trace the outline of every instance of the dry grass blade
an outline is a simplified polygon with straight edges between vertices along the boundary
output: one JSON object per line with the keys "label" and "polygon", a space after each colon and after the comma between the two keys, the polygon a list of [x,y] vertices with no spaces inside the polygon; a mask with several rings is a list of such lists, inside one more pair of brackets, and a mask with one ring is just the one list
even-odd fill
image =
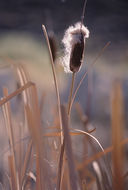
{"label": "dry grass blade", "polygon": [[26,174],[30,159],[32,147],[32,140],[30,140],[28,146],[25,157],[24,162],[21,173],[21,187],[23,184],[23,182]]}
{"label": "dry grass blade", "polygon": [[0,106],[1,106],[10,100],[14,97],[20,94],[26,89],[34,85],[36,85],[32,82],[28,82],[28,83],[18,89],[12,93],[10,94],[6,97],[5,97],[1,100],[0,101]]}
{"label": "dry grass blade", "polygon": [[[72,129],[72,130],[83,133],[84,134],[88,136],[89,138],[90,136],[92,140],[93,139],[98,145],[102,151],[102,152],[104,155],[105,156],[105,152],[104,149],[100,143],[97,139],[97,138],[87,132],[77,129]],[[106,157],[104,157],[104,160],[106,164],[105,166],[107,171],[109,168],[110,172],[111,175],[111,169],[107,159],[106,158]]]}
{"label": "dry grass blade", "polygon": [[[57,137],[61,136],[61,132],[52,132],[50,133],[46,133],[42,136],[47,137]],[[73,132],[71,131],[69,132],[71,136],[75,136],[82,135],[82,133],[80,132]],[[91,133],[95,131],[95,127],[94,129],[88,131],[88,133]]]}
{"label": "dry grass blade", "polygon": [[[47,43],[50,56],[51,64],[53,75],[55,86],[56,93],[57,99],[58,110],[60,123],[60,128],[62,131],[62,124],[61,113],[60,102],[60,98],[58,84],[56,74],[55,67],[53,59],[52,52],[50,46],[48,35],[46,29],[44,25],[42,25],[42,27]],[[63,134],[61,134],[61,145],[63,142]]]}
{"label": "dry grass blade", "polygon": [[19,188],[17,185],[17,178],[15,170],[14,161],[13,155],[12,157],[11,154],[8,158],[9,167],[10,171],[11,181],[11,186],[12,190],[18,190]]}
{"label": "dry grass blade", "polygon": [[90,134],[90,133],[77,129],[72,129],[73,131],[80,132],[82,134],[84,134],[90,137],[97,143],[104,154],[105,154],[104,149],[100,143],[97,139],[97,138]]}
{"label": "dry grass blade", "polygon": [[[13,165],[13,175],[15,176],[15,180],[17,177],[17,173],[16,162],[16,157],[14,143],[15,145],[14,140],[14,135],[12,125],[11,113],[10,106],[9,102],[6,102],[3,106],[4,114],[5,112],[5,118],[4,116],[5,120],[6,126],[8,134],[10,147],[11,152],[12,156],[13,159],[11,161]],[[4,97],[7,97],[8,96],[8,92],[7,88],[5,88],[3,89]],[[17,189],[18,187],[19,186],[16,182],[19,182],[16,180],[15,183]]]}
{"label": "dry grass blade", "polygon": [[72,79],[70,91],[68,103],[68,110],[67,108],[68,112],[68,116],[70,117],[71,107],[72,97],[74,85],[75,79],[75,73],[73,71],[72,75]]}
{"label": "dry grass blade", "polygon": [[[37,166],[36,170],[37,174],[37,189],[41,190],[43,187],[43,185],[41,181],[41,177],[43,180],[42,176],[41,167],[42,169],[41,165],[42,167],[41,160],[41,153],[42,151],[40,152],[42,146],[40,134],[41,134],[39,130],[36,128],[39,127],[35,120],[35,117],[30,108],[27,104],[26,107],[25,105],[26,110],[28,125],[30,132],[30,133],[32,137],[33,143],[35,144],[36,150],[37,165],[35,166]],[[40,168],[39,166],[40,164]]]}
{"label": "dry grass blade", "polygon": [[95,59],[89,67],[88,69],[84,74],[79,83],[78,86],[75,91],[72,99],[71,106],[72,107],[74,101],[77,93],[81,85],[89,71],[96,63],[99,58],[103,53],[105,50],[110,44],[110,42],[108,42],[101,50]]}
{"label": "dry grass blade", "polygon": [[124,162],[123,147],[122,148],[121,143],[123,136],[123,99],[121,86],[120,82],[116,82],[113,89],[112,98],[112,138],[113,150],[112,154],[113,170],[113,175],[114,175],[113,179],[113,183],[114,189],[119,190],[123,190],[124,188],[123,171]]}
{"label": "dry grass blade", "polygon": [[76,171],[75,167],[73,154],[72,149],[71,140],[69,132],[68,120],[68,116],[66,110],[64,106],[61,107],[62,119],[62,123],[63,131],[65,142],[65,151],[67,159],[68,167],[69,171],[69,175],[71,188],[72,190],[76,190],[79,189],[78,184],[77,174]]}
{"label": "dry grass blade", "polygon": [[64,150],[65,146],[65,142],[63,139],[63,145],[62,143],[60,152],[59,161],[58,167],[57,178],[57,190],[60,190],[61,181],[62,171],[63,164]]}
{"label": "dry grass blade", "polygon": [[[19,65],[15,68],[17,68],[17,73],[19,77],[21,86],[25,85],[29,80],[30,82],[28,75],[25,71],[24,67],[21,65]],[[27,89],[23,92],[23,96],[24,104],[28,103],[29,98],[30,96],[29,95],[29,91],[28,93]]]}
{"label": "dry grass blade", "polygon": [[43,137],[41,126],[41,121],[39,107],[38,103],[38,99],[37,95],[36,88],[34,85],[31,90],[32,97],[31,108],[30,110],[29,104],[25,106],[26,110],[26,113],[28,125],[31,136],[36,149],[36,157],[37,181],[36,180],[37,189],[41,189],[40,190],[44,189],[44,183],[46,183],[44,179],[45,179],[45,176],[47,176],[47,170],[46,172],[43,159],[44,155],[43,144],[43,140],[42,135]]}

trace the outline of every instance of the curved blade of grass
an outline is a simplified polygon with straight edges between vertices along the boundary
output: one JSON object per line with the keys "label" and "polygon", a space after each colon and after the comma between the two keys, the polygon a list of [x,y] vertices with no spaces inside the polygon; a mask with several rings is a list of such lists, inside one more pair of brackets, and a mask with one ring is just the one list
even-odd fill
{"label": "curved blade of grass", "polygon": [[[72,130],[83,133],[84,134],[90,137],[98,144],[104,155],[105,156],[105,152],[104,149],[100,143],[97,139],[97,138],[87,132],[77,129],[72,129]],[[111,176],[112,174],[111,168],[108,161],[106,157],[105,158],[104,156],[104,160],[106,164],[105,166],[107,171],[109,168],[110,174]]]}
{"label": "curved blade of grass", "polygon": [[92,135],[89,133],[79,129],[71,129],[77,132],[79,132],[88,136],[92,138],[92,140],[93,138],[95,142],[96,140],[96,142],[99,146],[102,151],[102,153],[103,151],[105,155],[104,149],[100,143],[97,139],[97,138]]}
{"label": "curved blade of grass", "polygon": [[[56,74],[55,67],[54,63],[51,49],[49,40],[48,35],[46,29],[44,25],[42,25],[42,27],[47,43],[50,56],[51,63],[50,61],[51,64],[53,75],[55,86],[56,93],[58,105],[58,111],[59,115],[60,125],[61,131],[62,129],[62,121],[61,114],[60,101],[60,97],[58,85],[57,78]],[[63,143],[63,136],[61,133],[61,143]]]}

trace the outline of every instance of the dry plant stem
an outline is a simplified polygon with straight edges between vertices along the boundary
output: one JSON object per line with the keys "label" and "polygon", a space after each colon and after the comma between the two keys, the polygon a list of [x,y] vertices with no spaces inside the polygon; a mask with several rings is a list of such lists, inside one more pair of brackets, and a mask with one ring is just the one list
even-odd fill
{"label": "dry plant stem", "polygon": [[[58,109],[60,124],[60,128],[62,131],[62,122],[61,115],[60,102],[60,98],[58,84],[56,74],[55,67],[54,63],[51,49],[48,36],[46,29],[44,25],[42,25],[42,27],[47,43],[49,52],[51,61],[51,65],[54,79],[56,93],[58,105]],[[61,134],[61,145],[63,142],[63,134]]]}
{"label": "dry plant stem", "polygon": [[97,141],[97,143],[104,154],[105,154],[104,149],[98,140],[92,135],[85,131],[77,129],[72,129],[73,131],[80,132],[82,135],[82,133],[92,138],[92,140],[93,138],[96,143]]}
{"label": "dry plant stem", "polygon": [[57,190],[58,190],[62,189],[60,188],[62,183],[62,178],[63,174],[62,176],[63,171],[62,173],[63,162],[64,152],[65,142],[63,139],[63,145],[62,143],[60,152],[59,161],[58,171],[57,180]]}
{"label": "dry plant stem", "polygon": [[16,189],[14,190],[19,190],[18,186],[17,185],[16,173],[15,168],[14,162],[14,158],[11,154],[9,157],[8,155],[8,161],[10,173],[11,183],[11,189],[13,190]]}
{"label": "dry plant stem", "polygon": [[61,153],[59,163],[58,171],[58,175],[57,186],[58,190],[60,189],[61,181],[63,175],[61,175],[63,162],[62,159],[64,155],[64,140],[62,132],[62,122],[61,113],[60,102],[60,98],[58,86],[56,74],[55,70],[55,66],[54,63],[51,49],[48,36],[46,29],[44,25],[42,25],[42,30],[43,28],[44,33],[47,43],[50,56],[52,69],[54,80],[56,93],[58,104],[58,110],[60,123],[61,135],[61,147],[63,147]]}
{"label": "dry plant stem", "polygon": [[[29,80],[28,81],[27,76],[23,67],[24,66],[18,65],[16,69],[17,70],[18,78],[19,76],[21,86],[25,85]],[[24,104],[27,104],[29,99],[29,95],[27,90],[26,89],[23,93],[23,96]]]}
{"label": "dry plant stem", "polygon": [[35,86],[32,86],[31,91],[32,96],[31,109],[29,105],[26,105],[26,113],[28,125],[30,131],[31,137],[32,135],[32,140],[35,145],[36,151],[36,169],[37,175],[36,186],[38,190],[40,190],[44,189],[45,183],[44,185],[45,181],[44,179],[47,174],[46,169],[44,172],[44,161],[43,163],[44,149],[43,145],[42,130],[41,125],[40,112],[38,102],[38,98],[36,88]]}
{"label": "dry plant stem", "polygon": [[30,139],[26,153],[23,165],[21,173],[21,187],[22,187],[25,177],[29,163],[32,149],[32,139]]}
{"label": "dry plant stem", "polygon": [[124,185],[123,173],[124,163],[124,153],[122,145],[121,147],[121,142],[123,138],[123,124],[124,126],[123,117],[123,98],[121,85],[119,81],[116,81],[113,88],[112,95],[112,132],[112,138],[113,150],[112,154],[113,172],[113,188],[117,190],[123,190],[125,186]]}
{"label": "dry plant stem", "polygon": [[[12,124],[11,113],[11,111],[9,102],[7,102],[3,105],[3,109],[5,112],[5,120],[7,127],[10,145],[11,153],[11,163],[13,166],[13,176],[12,176],[14,184],[15,184],[16,189],[20,188],[19,187],[18,177],[17,172],[18,174],[16,166],[16,156],[15,151],[14,140],[14,136]],[[8,95],[8,89],[6,88],[4,88],[3,91],[5,97],[9,96]]]}
{"label": "dry plant stem", "polygon": [[71,108],[72,106],[74,101],[77,93],[80,87],[86,76],[90,70],[96,63],[99,58],[103,53],[105,50],[110,44],[110,42],[108,42],[101,50],[95,59],[89,67],[88,69],[83,76],[80,81],[77,88],[76,89],[73,96],[71,103]]}
{"label": "dry plant stem", "polygon": [[62,119],[62,123],[63,131],[65,142],[65,153],[67,157],[68,168],[69,170],[70,185],[72,190],[77,190],[78,188],[78,183],[77,176],[75,168],[73,153],[72,149],[71,140],[69,132],[69,121],[68,123],[69,118],[67,114],[66,110],[64,106],[61,107]]}
{"label": "dry plant stem", "polygon": [[83,10],[81,18],[81,27],[83,25],[85,13],[86,3],[87,5],[87,0],[85,0],[84,3]]}
{"label": "dry plant stem", "polygon": [[67,112],[69,117],[70,117],[71,109],[71,104],[73,92],[75,79],[75,73],[73,71],[72,75],[72,79],[70,91],[68,103],[68,107]]}
{"label": "dry plant stem", "polygon": [[[64,143],[65,139],[64,138],[63,144],[61,150],[60,158],[59,163],[58,179],[57,185],[58,189],[61,189],[62,182],[64,175],[65,170],[65,166],[66,162],[64,161],[65,157],[65,149],[64,151],[65,141]],[[71,107],[71,103],[73,91],[75,78],[75,72],[73,72],[72,75],[72,79],[70,91],[68,103],[67,113],[68,117],[68,122],[70,118]]]}
{"label": "dry plant stem", "polygon": [[11,99],[19,94],[20,94],[26,89],[30,87],[36,85],[32,82],[30,82],[26,83],[26,84],[15,91],[7,96],[8,97],[4,97],[4,98],[0,100],[0,106],[1,106],[7,102]]}

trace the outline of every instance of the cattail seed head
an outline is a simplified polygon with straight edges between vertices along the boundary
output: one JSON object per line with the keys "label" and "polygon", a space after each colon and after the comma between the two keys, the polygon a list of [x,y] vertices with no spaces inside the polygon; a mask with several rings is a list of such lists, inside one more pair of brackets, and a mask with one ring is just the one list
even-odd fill
{"label": "cattail seed head", "polygon": [[85,38],[88,38],[89,36],[89,30],[83,25],[79,22],[80,23],[76,23],[75,26],[70,26],[66,31],[63,39],[62,42],[64,46],[64,53],[63,62],[64,70],[67,72],[78,72],[80,68],[83,61],[84,50],[85,46]]}

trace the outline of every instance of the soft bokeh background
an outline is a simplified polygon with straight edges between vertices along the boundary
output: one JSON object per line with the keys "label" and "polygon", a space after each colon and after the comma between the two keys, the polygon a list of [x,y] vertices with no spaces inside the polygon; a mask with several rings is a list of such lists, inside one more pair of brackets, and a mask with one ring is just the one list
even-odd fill
{"label": "soft bokeh background", "polygon": [[[58,58],[62,53],[62,47],[61,40],[65,31],[68,26],[73,24],[80,20],[84,1],[82,0],[5,0],[0,0],[0,62],[2,66],[0,73],[0,89],[4,86],[8,86],[11,92],[15,89],[15,84],[13,76],[9,69],[3,68],[3,64],[8,62],[5,58],[10,58],[18,62],[26,65],[33,81],[35,81],[40,89],[49,89],[53,83],[50,67],[48,53],[41,26],[43,24],[47,27],[48,31],[54,31],[56,38],[58,49]],[[128,108],[128,67],[127,63],[128,59],[128,23],[127,25],[128,17],[128,0],[88,0],[86,8],[84,23],[90,30],[90,37],[87,41],[86,45],[85,60],[86,64],[84,64],[82,69],[77,78],[77,84],[85,70],[85,65],[90,64],[105,44],[109,41],[111,41],[110,45],[99,60],[91,72],[91,91],[90,117],[98,131],[97,136],[99,136],[101,141],[107,141],[108,136],[102,136],[104,130],[109,131],[110,126],[111,100],[111,94],[113,81],[117,79],[121,80],[124,95],[125,107],[125,120],[127,120]],[[60,68],[61,75],[60,78],[61,98],[63,102],[67,102],[68,91],[70,84],[69,80],[71,78],[69,74],[64,74]],[[87,80],[84,81],[76,99],[83,105],[84,113],[87,109],[87,101],[88,89]],[[2,96],[2,91],[0,90],[0,96]]]}

